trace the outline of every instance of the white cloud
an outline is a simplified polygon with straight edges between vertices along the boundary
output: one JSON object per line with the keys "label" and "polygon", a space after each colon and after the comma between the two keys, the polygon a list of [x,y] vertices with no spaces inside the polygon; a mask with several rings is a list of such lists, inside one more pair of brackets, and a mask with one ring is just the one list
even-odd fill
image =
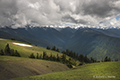
{"label": "white cloud", "polygon": [[38,2],[37,2],[33,4],[31,2],[28,6],[34,9],[39,10],[40,6]]}
{"label": "white cloud", "polygon": [[[0,0],[0,25],[2,26],[6,26],[13,25],[11,26],[15,28],[18,27],[25,27],[25,25],[29,24],[36,25],[34,24],[41,25],[57,25],[67,23],[75,24],[94,25],[98,24],[100,21],[105,19],[109,17],[110,19],[113,15],[114,16],[120,12],[120,1],[118,0]],[[111,24],[113,24],[112,22]]]}
{"label": "white cloud", "polygon": [[120,1],[118,0],[119,1],[111,2],[111,3],[113,7],[116,7],[120,9]]}

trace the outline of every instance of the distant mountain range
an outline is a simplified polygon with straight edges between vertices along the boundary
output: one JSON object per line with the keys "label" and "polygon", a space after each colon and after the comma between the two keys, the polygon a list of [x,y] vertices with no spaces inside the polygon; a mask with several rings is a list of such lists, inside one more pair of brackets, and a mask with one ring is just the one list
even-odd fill
{"label": "distant mountain range", "polygon": [[26,28],[21,28],[13,29],[8,27],[4,28],[0,28],[0,38],[8,38],[6,39],[15,38],[17,40],[29,43],[40,46],[44,47],[49,46],[51,47],[55,45],[57,47],[61,50],[63,50],[68,49],[76,52],[77,53],[87,55],[88,57],[92,57],[98,59],[96,60],[100,60],[106,56],[108,56],[112,58],[113,59],[119,59],[120,61],[120,29],[105,29],[87,28],[80,28],[76,29],[68,27],[64,28],[57,29],[49,27],[34,27],[30,28],[29,26],[26,26]]}

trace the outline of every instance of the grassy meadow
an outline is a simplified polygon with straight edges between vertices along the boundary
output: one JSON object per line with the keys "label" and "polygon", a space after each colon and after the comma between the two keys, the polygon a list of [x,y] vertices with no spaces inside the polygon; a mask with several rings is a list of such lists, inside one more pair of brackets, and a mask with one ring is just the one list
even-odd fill
{"label": "grassy meadow", "polygon": [[[46,55],[51,55],[49,54],[53,53],[51,54],[56,56],[58,53],[60,57],[62,54],[58,52],[50,50],[48,50],[42,47],[37,47],[39,46],[31,45],[34,47],[25,47],[13,44],[13,42],[27,44],[25,43],[13,40],[3,39],[1,39],[0,42],[0,50],[3,49],[3,51],[8,42],[10,48],[16,50],[20,53],[21,57],[28,57],[31,53],[35,53],[34,54],[36,57],[37,53],[39,54],[43,54],[43,50],[44,51],[48,54]],[[28,43],[28,45],[29,45],[29,44]]]}
{"label": "grassy meadow", "polygon": [[23,77],[36,75],[40,75],[54,72],[64,71],[69,69],[67,66],[61,63],[50,61],[43,60],[37,59],[33,59],[20,57],[4,56],[0,56],[0,80],[6,80],[19,77]]}
{"label": "grassy meadow", "polygon": [[[43,54],[44,50],[49,56],[51,53],[56,56],[58,53],[61,57],[62,54],[58,52],[50,50],[48,50],[44,48],[33,45],[32,46],[34,47],[25,47],[17,45],[14,45],[13,42],[27,44],[25,43],[13,40],[4,39],[0,39],[0,50],[3,49],[3,51],[5,47],[8,43],[10,48],[16,50],[20,53],[21,57],[5,56],[0,56],[0,80],[10,80],[8,79],[15,80],[99,80],[103,79],[108,80],[119,80],[120,78],[120,62],[105,62],[95,63],[87,64],[80,66],[76,66],[76,68],[69,69],[66,65],[59,62],[43,60],[41,59],[31,59],[27,57],[30,56],[31,52],[32,54],[33,52],[36,57],[37,53],[40,54],[38,55]],[[81,62],[77,61],[78,64]],[[69,58],[67,55],[67,59]]]}
{"label": "grassy meadow", "polygon": [[14,80],[105,80],[103,79],[108,80],[120,80],[120,69],[119,65],[120,67],[120,62],[104,62],[100,63],[96,63],[88,64],[78,67],[78,69],[64,71],[62,72],[48,73],[50,74],[40,75],[27,77],[21,78],[11,79]]}

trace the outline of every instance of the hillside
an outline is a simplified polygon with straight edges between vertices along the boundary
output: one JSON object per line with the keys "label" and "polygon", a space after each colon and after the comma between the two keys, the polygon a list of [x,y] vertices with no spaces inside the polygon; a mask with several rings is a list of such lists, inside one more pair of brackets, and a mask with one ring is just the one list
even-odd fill
{"label": "hillside", "polygon": [[19,57],[21,58],[17,57],[5,56],[0,56],[0,79],[2,80],[6,80],[14,78],[22,77],[31,76],[45,74],[49,73],[62,71],[70,69],[67,67],[67,66],[61,63],[51,61],[41,60],[33,59],[25,58]]}
{"label": "hillside", "polygon": [[[101,30],[103,29],[86,28],[73,29],[68,27],[57,30],[53,28],[47,27],[32,27],[26,26],[26,28],[20,28],[14,29],[6,27],[7,28],[0,28],[0,37],[3,38],[8,38],[6,39],[15,38],[17,40],[24,42],[30,43],[36,45],[43,47],[49,46],[52,47],[55,45],[60,51],[68,49],[73,51],[79,54],[88,55],[86,56],[92,57],[98,60],[100,60],[106,56],[111,57],[112,60],[119,59],[120,61],[120,40],[119,36],[120,36],[119,32],[120,30],[116,29],[109,29]],[[31,50],[33,51],[32,48]]]}
{"label": "hillside", "polygon": [[119,76],[120,72],[120,68],[119,65],[120,67],[120,62],[105,62],[101,63],[96,63],[84,65],[80,67],[78,68],[80,69],[71,70],[60,72],[52,73],[43,75],[33,76],[21,78],[11,79],[14,80],[104,80],[102,79],[109,80],[119,80],[120,78],[120,74]]}
{"label": "hillside", "polygon": [[80,54],[84,54],[90,56],[88,57],[92,57],[98,60],[100,60],[106,56],[112,57],[111,58],[112,60],[116,59],[120,59],[120,38],[109,36],[106,35],[100,32],[93,30],[94,29],[84,28],[86,29],[81,29],[77,30],[74,34],[75,34],[69,41],[66,45],[65,47],[71,50],[78,52]]}
{"label": "hillside", "polygon": [[44,53],[42,52],[45,51],[49,56],[52,52],[52,55],[58,55],[56,54],[63,55],[60,53],[55,51],[44,49],[46,48],[35,46],[36,45],[32,45],[32,47],[29,47],[21,46],[13,44],[14,42],[19,43],[30,45],[30,44],[25,43],[13,40],[4,39],[0,39],[0,50],[3,49],[4,51],[4,49],[7,44],[8,43],[11,49],[12,49],[16,50],[20,53],[21,57],[26,57],[30,56],[31,53],[34,53],[35,57],[36,56],[38,52],[39,55]]}

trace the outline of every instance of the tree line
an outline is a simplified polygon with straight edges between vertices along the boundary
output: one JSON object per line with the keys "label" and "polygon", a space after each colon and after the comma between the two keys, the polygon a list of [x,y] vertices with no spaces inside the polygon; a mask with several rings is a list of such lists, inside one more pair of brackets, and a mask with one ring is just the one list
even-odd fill
{"label": "tree line", "polygon": [[[77,60],[83,63],[86,62],[84,63],[88,63],[101,62],[99,61],[98,61],[95,59],[91,57],[92,58],[88,58],[87,55],[80,54],[80,56],[78,53],[71,51],[73,50],[65,49],[67,50],[63,50],[62,53],[72,58],[76,61]],[[60,52],[58,48],[55,47],[57,46],[53,46],[51,49],[48,45],[46,48],[46,49],[55,51]],[[110,57],[106,56],[105,58],[100,61],[103,62],[112,61]],[[118,59],[114,60],[117,61],[118,61]]]}
{"label": "tree line", "polygon": [[56,48],[56,46],[53,46],[51,49],[48,45],[46,48],[46,49],[55,51],[60,52],[59,48]]}
{"label": "tree line", "polygon": [[37,53],[36,57],[33,52],[29,57],[30,58],[37,59],[41,59],[45,60],[54,61],[60,62],[67,65],[68,67],[72,68],[72,65],[76,66],[77,64],[75,60],[71,58],[67,59],[66,55],[64,54],[61,55],[61,57],[58,53],[56,57],[54,54],[53,56],[52,53],[48,56],[46,52],[41,53],[43,54],[39,54]]}
{"label": "tree line", "polygon": [[11,49],[10,48],[8,43],[5,47],[5,49],[1,49],[0,51],[0,55],[1,55],[14,56],[21,57],[21,55],[19,54],[17,50]]}
{"label": "tree line", "polygon": [[[75,60],[75,61],[79,60],[78,61],[87,63],[98,62],[96,60],[91,57],[91,59],[88,58],[86,54],[85,56],[81,54],[79,56],[78,53],[72,51],[72,50],[67,49],[62,51],[63,54],[68,56]],[[57,46],[53,46],[51,49],[48,45],[46,48],[46,49],[55,51],[60,52],[58,48],[55,47]]]}

